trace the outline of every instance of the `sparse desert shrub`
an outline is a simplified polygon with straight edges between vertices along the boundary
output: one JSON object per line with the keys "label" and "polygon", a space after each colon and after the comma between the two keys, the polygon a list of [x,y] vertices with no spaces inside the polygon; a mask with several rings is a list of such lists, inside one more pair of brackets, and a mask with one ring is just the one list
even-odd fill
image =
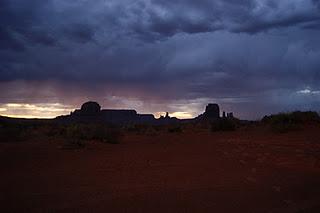
{"label": "sparse desert shrub", "polygon": [[296,124],[308,122],[319,122],[320,120],[320,118],[317,112],[307,111],[308,112],[294,111],[296,112],[286,113],[281,113],[274,115],[269,116],[265,116],[262,120],[262,122],[267,123],[275,124],[276,123],[296,123]]}
{"label": "sparse desert shrub", "polygon": [[107,133],[103,139],[102,142],[106,143],[115,144],[119,144],[122,136],[121,132],[117,129],[113,128],[115,129],[109,129],[108,128]]}
{"label": "sparse desert shrub", "polygon": [[265,116],[262,120],[262,123],[269,125],[270,129],[274,131],[279,133],[283,133],[291,131],[299,130],[300,129],[302,124],[308,123],[312,122],[312,123],[320,121],[320,117],[319,116],[316,112],[308,111],[307,112],[295,111],[296,112],[288,113],[281,113],[274,115],[269,116]]}
{"label": "sparse desert shrub", "polygon": [[79,124],[74,124],[66,126],[65,138],[67,139],[65,146],[62,148],[67,149],[74,149],[81,148],[85,146],[85,140],[86,142],[84,126]]}
{"label": "sparse desert shrub", "polygon": [[319,122],[320,120],[320,118],[317,112],[309,111],[304,112],[298,111],[296,111],[289,114],[290,119],[297,123],[314,122]]}
{"label": "sparse desert shrub", "polygon": [[236,125],[236,120],[233,119],[223,118],[221,119],[220,119],[216,121],[211,123],[211,131],[215,132],[218,131],[232,131],[236,130],[237,124]]}
{"label": "sparse desert shrub", "polygon": [[127,126],[126,129],[127,131],[132,132],[137,132],[138,133],[145,129],[144,125],[129,125],[131,126]]}
{"label": "sparse desert shrub", "polygon": [[144,134],[148,132],[151,126],[144,124],[136,124],[134,125],[133,125],[127,128],[128,131],[131,132],[137,133],[140,134]]}
{"label": "sparse desert shrub", "polygon": [[135,126],[133,125],[127,125],[122,128],[126,131],[133,132],[135,131]]}
{"label": "sparse desert shrub", "polygon": [[180,126],[176,126],[172,127],[169,127],[168,130],[169,133],[181,133],[182,131],[182,127]]}
{"label": "sparse desert shrub", "polygon": [[19,125],[11,124],[9,125],[4,125],[0,126],[0,142],[15,142],[22,141],[25,137],[26,135],[26,131],[24,127]]}
{"label": "sparse desert shrub", "polygon": [[152,125],[151,127],[154,131],[158,132],[163,130],[165,128],[161,125]]}
{"label": "sparse desert shrub", "polygon": [[292,131],[296,131],[300,129],[301,129],[300,125],[295,123],[273,123],[275,124],[271,124],[270,127],[273,132],[280,133],[286,133]]}
{"label": "sparse desert shrub", "polygon": [[67,127],[67,137],[71,140],[75,141],[77,143],[84,143],[85,141],[94,140],[100,141],[106,143],[116,144],[119,143],[121,134],[120,131],[114,128],[109,128],[106,126],[102,124],[72,124]]}
{"label": "sparse desert shrub", "polygon": [[54,125],[49,125],[47,126],[42,130],[46,136],[51,137],[60,137],[66,135],[66,128],[64,126]]}

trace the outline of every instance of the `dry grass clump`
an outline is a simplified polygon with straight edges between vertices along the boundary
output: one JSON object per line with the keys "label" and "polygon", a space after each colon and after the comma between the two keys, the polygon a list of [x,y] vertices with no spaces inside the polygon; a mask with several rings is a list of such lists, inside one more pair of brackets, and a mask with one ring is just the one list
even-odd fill
{"label": "dry grass clump", "polygon": [[220,131],[235,131],[238,125],[238,123],[236,119],[224,118],[222,118],[218,120],[211,123],[211,131],[215,132]]}

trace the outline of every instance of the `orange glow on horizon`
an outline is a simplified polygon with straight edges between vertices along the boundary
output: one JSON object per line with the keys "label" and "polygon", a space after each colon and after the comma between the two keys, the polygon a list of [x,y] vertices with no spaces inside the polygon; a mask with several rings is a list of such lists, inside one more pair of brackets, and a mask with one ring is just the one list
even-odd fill
{"label": "orange glow on horizon", "polygon": [[[54,118],[58,116],[71,114],[69,113],[73,111],[77,108],[69,105],[65,105],[58,103],[41,103],[37,104],[23,103],[7,103],[5,104],[0,104],[0,115],[15,118],[38,118],[49,119]],[[192,113],[185,111],[177,111],[169,113],[169,117],[175,117],[181,119],[187,119],[195,117]],[[156,112],[152,114],[157,118],[161,116],[165,116],[166,112]],[[142,110],[141,114],[145,114]]]}
{"label": "orange glow on horizon", "polygon": [[71,107],[57,103],[43,104],[39,104],[17,103],[6,103],[8,104],[4,104],[0,105],[0,112],[1,116],[5,116],[15,118],[44,118],[48,119],[57,117],[58,116],[68,114],[75,109]]}
{"label": "orange glow on horizon", "polygon": [[3,116],[13,118],[31,119],[52,119],[58,116],[60,115],[54,116],[49,116],[33,115],[25,115],[21,114],[19,115],[5,114],[1,114],[0,116]]}
{"label": "orange glow on horizon", "polygon": [[[174,113],[169,113],[170,118],[171,117],[175,117],[181,119],[187,119],[195,117],[193,116],[194,115],[188,112],[172,112]],[[157,112],[153,115],[157,118],[161,118],[159,117],[164,116],[166,115],[166,112]]]}

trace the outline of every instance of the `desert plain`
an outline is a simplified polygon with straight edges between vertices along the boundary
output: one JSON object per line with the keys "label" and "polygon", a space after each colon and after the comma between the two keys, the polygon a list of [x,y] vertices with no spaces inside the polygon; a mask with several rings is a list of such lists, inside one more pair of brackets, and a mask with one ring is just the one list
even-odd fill
{"label": "desert plain", "polygon": [[0,194],[1,212],[320,212],[320,125],[306,125],[298,131],[283,133],[275,133],[265,128],[252,126],[229,132],[216,132],[188,129],[181,132],[171,132],[163,131],[140,134],[133,132],[124,132],[120,144],[108,144],[90,140],[83,148],[64,148],[64,140],[47,137],[36,137],[17,142],[0,142]]}

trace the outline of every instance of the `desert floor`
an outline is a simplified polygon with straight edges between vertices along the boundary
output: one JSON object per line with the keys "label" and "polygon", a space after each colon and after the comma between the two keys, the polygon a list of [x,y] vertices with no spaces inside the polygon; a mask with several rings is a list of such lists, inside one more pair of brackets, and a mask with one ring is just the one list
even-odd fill
{"label": "desert floor", "polygon": [[258,128],[241,129],[234,132],[224,132],[212,133],[204,131],[199,132],[167,133],[166,132],[148,135],[126,134],[119,145],[90,142],[84,149],[61,149],[61,141],[37,138],[23,142],[0,143],[0,212],[167,212],[320,212],[320,127],[310,126],[304,130],[281,134],[272,133]]}

